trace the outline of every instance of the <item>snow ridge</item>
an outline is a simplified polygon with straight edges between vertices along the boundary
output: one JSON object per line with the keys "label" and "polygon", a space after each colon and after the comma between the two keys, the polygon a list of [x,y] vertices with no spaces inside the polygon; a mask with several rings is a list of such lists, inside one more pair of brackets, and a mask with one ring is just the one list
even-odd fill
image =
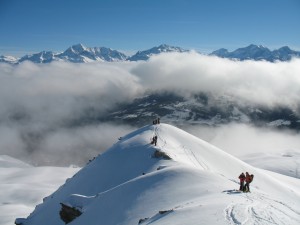
{"label": "snow ridge", "polygon": [[[80,216],[74,219],[71,223],[76,225],[97,224],[115,225],[152,224],[199,224],[199,220],[204,224],[283,224],[300,224],[300,195],[299,180],[286,184],[276,177],[271,176],[264,171],[253,167],[228,154],[204,141],[193,136],[175,127],[165,124],[145,126],[123,137],[103,154],[99,156],[82,169],[42,203],[35,210],[23,223],[23,225],[54,224],[64,224],[59,215],[60,202],[83,212]],[[238,185],[236,178],[241,171],[248,171],[255,174],[255,180],[251,187],[251,193],[232,192]],[[155,151],[163,152],[169,156],[172,160],[167,160],[161,157],[155,158]],[[153,136],[158,136],[157,146],[151,145],[150,141]]]}

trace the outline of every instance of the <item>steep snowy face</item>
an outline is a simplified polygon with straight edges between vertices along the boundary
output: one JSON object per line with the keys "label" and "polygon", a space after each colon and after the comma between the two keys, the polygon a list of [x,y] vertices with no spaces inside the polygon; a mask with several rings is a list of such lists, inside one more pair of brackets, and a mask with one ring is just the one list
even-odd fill
{"label": "steep snowy face", "polygon": [[[213,146],[175,127],[165,124],[156,124],[146,126],[120,138],[114,145],[103,154],[94,159],[55,192],[44,200],[26,220],[16,220],[24,225],[57,224],[64,224],[63,219],[68,220],[68,210],[77,214],[70,224],[85,225],[103,224],[107,225],[126,224],[130,225],[135,224],[198,224],[199,220],[206,224],[229,224],[249,220],[252,225],[262,220],[273,221],[279,224],[286,220],[290,224],[296,224],[300,222],[300,192],[297,181],[288,187],[277,179],[268,175],[263,171],[256,169]],[[255,181],[251,194],[233,192],[238,186],[236,177],[243,171],[248,171],[255,174]],[[153,142],[157,136],[157,143]],[[250,207],[250,211],[245,209]]]}

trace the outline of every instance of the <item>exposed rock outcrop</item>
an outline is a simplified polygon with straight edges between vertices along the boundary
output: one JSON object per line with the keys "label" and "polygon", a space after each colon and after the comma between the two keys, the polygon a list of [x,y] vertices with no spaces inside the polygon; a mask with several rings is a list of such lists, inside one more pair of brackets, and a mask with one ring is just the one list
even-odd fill
{"label": "exposed rock outcrop", "polygon": [[73,207],[71,207],[62,203],[60,203],[62,207],[60,213],[59,212],[60,216],[60,217],[65,223],[66,224],[70,223],[72,221],[81,215],[82,213],[81,211]]}
{"label": "exposed rock outcrop", "polygon": [[24,218],[17,218],[15,221],[15,225],[23,225],[25,220],[27,219]]}
{"label": "exposed rock outcrop", "polygon": [[153,157],[156,158],[162,158],[166,160],[171,160],[171,157],[164,152],[158,150],[157,149],[154,153]]}

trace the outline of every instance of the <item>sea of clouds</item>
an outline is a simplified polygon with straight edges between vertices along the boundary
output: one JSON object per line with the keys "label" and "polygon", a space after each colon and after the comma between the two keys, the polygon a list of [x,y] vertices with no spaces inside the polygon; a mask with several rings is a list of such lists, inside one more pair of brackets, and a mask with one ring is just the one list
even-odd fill
{"label": "sea of clouds", "polygon": [[[6,154],[26,161],[36,165],[66,165],[73,164],[82,165],[90,159],[105,150],[115,142],[117,138],[137,128],[123,124],[116,124],[100,121],[96,123],[71,124],[78,118],[84,118],[86,112],[92,108],[99,115],[105,115],[119,104],[128,102],[149,92],[173,92],[187,98],[195,93],[206,92],[219,96],[224,95],[230,95],[238,101],[271,107],[280,106],[290,107],[299,113],[300,93],[300,59],[294,59],[288,62],[242,61],[234,61],[192,52],[188,53],[167,53],[151,57],[149,61],[129,62],[101,62],[77,64],[65,62],[55,62],[48,64],[34,64],[30,62],[24,62],[18,65],[0,64],[0,155]],[[251,142],[253,151],[276,148],[289,148],[300,149],[299,136],[298,132],[273,130],[246,125],[229,124],[218,128],[205,128],[201,127],[185,129],[227,150],[241,148]]]}

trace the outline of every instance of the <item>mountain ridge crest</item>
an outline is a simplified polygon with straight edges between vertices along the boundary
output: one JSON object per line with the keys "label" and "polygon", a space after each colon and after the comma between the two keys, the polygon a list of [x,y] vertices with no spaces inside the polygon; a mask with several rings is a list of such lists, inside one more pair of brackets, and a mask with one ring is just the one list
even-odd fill
{"label": "mountain ridge crest", "polygon": [[[65,51],[58,53],[51,51],[42,51],[38,53],[25,55],[21,58],[17,58],[10,56],[0,56],[0,62],[12,64],[18,64],[26,61],[30,61],[34,63],[50,63],[54,61],[64,61],[76,63],[83,63],[99,61],[106,62],[129,61],[147,61],[151,56],[163,53],[172,52],[177,52],[182,53],[191,51],[179,47],[163,44],[151,48],[146,50],[139,50],[133,56],[129,56],[117,50],[105,47],[87,47],[80,43],[68,47]],[[287,46],[284,46],[278,49],[272,51],[263,45],[258,45],[250,44],[249,46],[243,47],[230,52],[226,48],[221,48],[212,52],[207,55],[238,60],[263,60],[271,62],[280,61],[288,61],[295,57],[300,57],[300,51],[296,51]]]}

